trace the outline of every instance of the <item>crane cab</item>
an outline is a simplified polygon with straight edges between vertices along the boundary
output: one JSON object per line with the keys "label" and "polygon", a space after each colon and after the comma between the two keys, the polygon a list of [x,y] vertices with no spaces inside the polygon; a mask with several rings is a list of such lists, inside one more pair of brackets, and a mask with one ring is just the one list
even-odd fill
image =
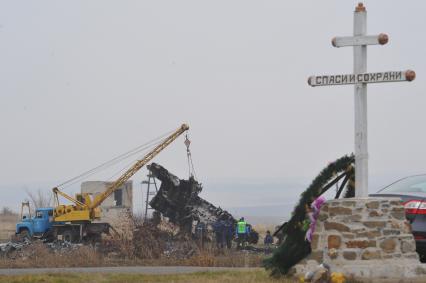
{"label": "crane cab", "polygon": [[99,207],[91,210],[88,207],[92,204],[93,200],[91,195],[87,193],[77,193],[75,199],[77,204],[61,205],[57,205],[54,210],[54,221],[58,222],[85,221],[90,221],[101,218],[100,217],[101,212]]}

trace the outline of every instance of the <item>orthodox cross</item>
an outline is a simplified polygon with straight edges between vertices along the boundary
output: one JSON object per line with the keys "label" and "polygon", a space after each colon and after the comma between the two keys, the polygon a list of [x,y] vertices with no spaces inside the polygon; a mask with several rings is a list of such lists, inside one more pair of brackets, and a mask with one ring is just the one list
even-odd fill
{"label": "orthodox cross", "polygon": [[355,114],[355,197],[360,198],[368,197],[368,159],[367,128],[367,83],[374,83],[406,81],[411,81],[415,79],[416,74],[413,70],[399,71],[392,71],[372,73],[367,73],[367,45],[385,45],[388,41],[388,36],[384,34],[370,36],[366,34],[366,25],[367,13],[364,5],[359,3],[354,12],[354,29],[353,36],[338,37],[332,38],[332,45],[335,47],[353,46],[354,53],[354,63],[353,74],[346,74],[315,76],[309,77],[308,84],[313,87],[318,86],[355,84],[354,94]]}

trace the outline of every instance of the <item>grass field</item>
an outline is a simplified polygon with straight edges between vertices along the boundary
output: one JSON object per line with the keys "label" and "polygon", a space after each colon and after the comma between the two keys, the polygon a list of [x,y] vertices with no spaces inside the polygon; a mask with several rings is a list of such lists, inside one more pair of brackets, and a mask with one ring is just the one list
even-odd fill
{"label": "grass field", "polygon": [[[196,283],[200,282],[205,283],[255,283],[259,282],[270,283],[292,283],[301,282],[300,280],[285,278],[272,278],[265,270],[258,270],[256,271],[230,271],[202,272],[186,274],[153,275],[137,274],[121,274],[87,273],[57,273],[33,275],[14,275],[8,276],[4,275],[0,275],[0,283],[53,283],[69,283],[80,282],[103,283],[124,283],[147,282],[159,283],[164,282],[169,282],[178,283],[182,282],[189,283]],[[417,278],[395,279],[369,279],[359,280],[349,279],[344,283],[396,283],[422,283],[426,282],[426,277],[422,276]]]}
{"label": "grass field", "polygon": [[12,214],[11,215],[7,214],[0,214],[0,242],[6,241],[10,240],[10,237],[15,233],[15,229],[16,223],[17,223],[19,218],[18,215]]}
{"label": "grass field", "polygon": [[30,275],[6,276],[0,276],[0,283],[7,282],[34,282],[52,283],[85,282],[104,283],[123,282],[127,282],[131,283],[136,282],[185,282],[190,283],[201,282],[206,283],[221,282],[244,283],[267,282],[277,282],[286,283],[297,282],[297,281],[286,279],[276,279],[270,278],[268,274],[264,271],[251,271],[247,272],[235,271],[229,272],[205,272],[188,274],[170,275],[153,275],[131,274],[52,274]]}

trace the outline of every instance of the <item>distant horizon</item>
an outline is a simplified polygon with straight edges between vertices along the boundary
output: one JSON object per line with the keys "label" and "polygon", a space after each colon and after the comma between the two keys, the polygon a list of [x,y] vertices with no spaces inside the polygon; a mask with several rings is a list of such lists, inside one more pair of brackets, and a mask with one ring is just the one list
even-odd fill
{"label": "distant horizon", "polygon": [[[297,202],[301,194],[309,185],[312,180],[315,176],[309,181],[307,177],[304,182],[299,178],[295,178],[295,180],[283,181],[274,180],[273,182],[258,180],[252,182],[248,181],[238,180],[234,182],[228,182],[223,180],[217,181],[211,183],[203,182],[203,190],[200,196],[213,204],[227,210],[232,210],[243,211],[246,209],[255,209],[261,207],[269,207],[288,206],[292,209]],[[12,186],[1,185],[0,190],[4,197],[0,199],[0,208],[7,207],[15,212],[19,211],[21,202],[28,198],[25,189],[33,188],[33,191],[40,189],[47,194],[51,194],[51,189],[44,184],[27,185],[23,184],[16,184]],[[389,176],[370,177],[370,192],[374,192],[399,179],[405,177],[401,175],[393,177]],[[141,197],[143,198],[140,191],[142,186],[139,183],[133,182],[134,205],[136,213],[142,211]],[[67,193],[75,193],[75,190],[65,189]],[[79,189],[79,184],[73,187]]]}

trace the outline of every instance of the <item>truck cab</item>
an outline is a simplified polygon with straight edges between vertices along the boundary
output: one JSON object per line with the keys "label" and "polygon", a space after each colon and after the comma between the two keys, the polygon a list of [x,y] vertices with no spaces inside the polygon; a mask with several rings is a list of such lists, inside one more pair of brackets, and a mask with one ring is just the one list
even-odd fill
{"label": "truck cab", "polygon": [[21,215],[21,222],[17,223],[16,228],[16,234],[18,234],[22,237],[32,238],[33,237],[42,237],[51,229],[53,221],[53,207],[48,207],[46,208],[40,208],[36,209],[34,217],[31,217],[31,214],[25,215]]}

